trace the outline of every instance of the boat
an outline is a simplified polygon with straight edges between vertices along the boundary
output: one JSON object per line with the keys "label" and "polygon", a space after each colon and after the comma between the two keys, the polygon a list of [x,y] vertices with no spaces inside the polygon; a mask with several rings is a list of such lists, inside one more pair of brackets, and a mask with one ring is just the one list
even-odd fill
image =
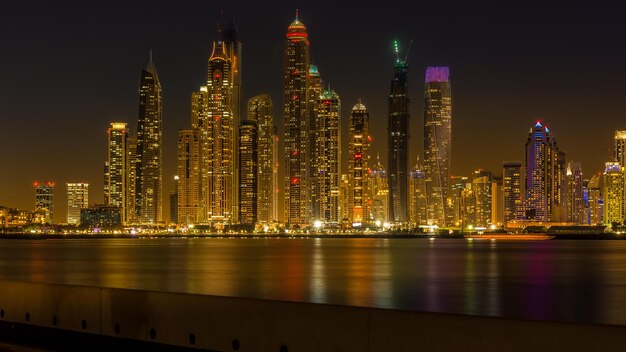
{"label": "boat", "polygon": [[491,240],[519,241],[533,241],[550,240],[556,236],[545,233],[524,233],[518,234],[496,233],[486,233],[482,234],[468,234],[464,235],[464,239]]}

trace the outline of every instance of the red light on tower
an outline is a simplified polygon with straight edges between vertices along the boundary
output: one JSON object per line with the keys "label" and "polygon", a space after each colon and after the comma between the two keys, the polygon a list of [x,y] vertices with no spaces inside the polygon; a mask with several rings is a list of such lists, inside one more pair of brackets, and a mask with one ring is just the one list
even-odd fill
{"label": "red light on tower", "polygon": [[354,155],[355,159],[360,159],[362,158],[362,154],[358,153],[357,153]]}
{"label": "red light on tower", "polygon": [[295,177],[292,177],[291,179],[291,183],[292,185],[296,185],[300,183],[300,182],[299,178]]}
{"label": "red light on tower", "polygon": [[33,185],[34,187],[38,187],[39,185],[39,183],[38,182],[34,182]]}
{"label": "red light on tower", "polygon": [[299,152],[297,151],[293,151],[292,155],[295,156],[299,155]]}

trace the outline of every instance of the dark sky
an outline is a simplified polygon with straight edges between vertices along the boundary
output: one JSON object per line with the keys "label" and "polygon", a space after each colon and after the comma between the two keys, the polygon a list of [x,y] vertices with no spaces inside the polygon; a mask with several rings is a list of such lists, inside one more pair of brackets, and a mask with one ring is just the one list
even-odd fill
{"label": "dark sky", "polygon": [[344,118],[360,96],[370,112],[375,142],[373,149],[386,159],[386,101],[393,70],[392,39],[401,39],[403,49],[411,38],[413,43],[409,57],[411,110],[410,130],[411,166],[421,149],[423,83],[425,66],[450,66],[453,91],[453,174],[467,174],[480,167],[500,173],[503,160],[522,160],[525,140],[534,120],[545,120],[569,159],[582,162],[585,175],[599,171],[610,155],[614,129],[626,129],[625,76],[626,72],[626,12],[623,5],[588,3],[543,4],[536,2],[500,2],[386,1],[375,7],[363,3],[327,2],[246,2],[172,1],[165,3],[151,1],[72,3],[49,2],[2,5],[0,20],[0,205],[30,209],[34,207],[33,180],[57,181],[55,221],[65,222],[66,182],[90,182],[90,203],[102,203],[103,169],[106,152],[106,129],[111,121],[127,121],[136,132],[138,81],[151,47],[163,87],[164,107],[164,195],[170,192],[175,171],[177,132],[190,125],[190,94],[205,82],[206,63],[220,10],[224,11],[223,21],[236,20],[244,46],[243,61],[244,99],[267,91],[274,100],[277,123],[282,132],[282,84],[284,34],[298,7],[301,19],[308,28],[314,60],[324,79],[342,98]]}

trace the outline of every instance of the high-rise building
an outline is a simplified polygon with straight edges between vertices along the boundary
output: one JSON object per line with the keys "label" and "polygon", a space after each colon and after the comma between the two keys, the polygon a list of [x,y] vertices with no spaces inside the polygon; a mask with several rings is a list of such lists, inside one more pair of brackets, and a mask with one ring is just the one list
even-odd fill
{"label": "high-rise building", "polygon": [[372,139],[369,130],[369,114],[366,108],[360,101],[352,108],[349,122],[348,151],[348,180],[349,182],[347,194],[343,196],[348,198],[348,218],[351,223],[366,223],[370,222],[370,202],[368,186],[368,174],[370,163],[370,144]]}
{"label": "high-rise building", "polygon": [[424,162],[428,199],[428,215],[429,223],[443,226],[453,222],[453,217],[447,209],[447,204],[451,166],[451,135],[452,107],[451,86],[448,67],[428,67],[426,71],[425,82],[424,127]]}
{"label": "high-rise building", "polygon": [[320,96],[318,102],[317,150],[316,153],[317,175],[316,179],[317,189],[317,196],[319,200],[319,210],[315,213],[319,214],[319,218],[314,220],[319,220],[324,223],[339,224],[342,219],[340,211],[341,206],[340,199],[341,159],[341,102],[338,94],[331,90],[326,90]]}
{"label": "high-rise building", "polygon": [[522,166],[521,162],[514,161],[512,162],[503,162],[503,174],[504,218],[503,220],[505,224],[512,221],[522,218],[522,197],[521,184]]}
{"label": "high-rise building", "polygon": [[258,131],[257,122],[252,120],[245,120],[240,122],[239,131],[240,140],[239,143],[239,173],[240,177],[239,192],[239,222],[242,224],[256,224],[257,220],[258,192]]}
{"label": "high-rise building", "polygon": [[276,200],[277,181],[275,173],[276,165],[275,145],[277,144],[277,138],[275,135],[275,129],[273,113],[273,104],[269,95],[263,94],[254,97],[248,100],[248,112],[247,119],[251,121],[256,121],[257,125],[257,203],[256,207],[257,211],[256,220],[260,223],[269,223],[279,220],[274,212]]}
{"label": "high-rise building", "polygon": [[285,95],[284,105],[285,128],[285,200],[284,208],[285,214],[284,221],[289,225],[308,226],[310,222],[311,204],[308,196],[311,187],[308,179],[309,165],[309,134],[310,128],[308,110],[309,43],[307,29],[299,19],[296,12],[296,19],[289,26],[286,34],[284,87]]}
{"label": "high-rise building", "polygon": [[349,211],[350,207],[349,200],[347,196],[349,192],[349,176],[345,173],[340,174],[339,189],[339,220],[341,227],[346,228],[352,226],[356,227],[360,227],[362,223],[354,223],[350,222],[349,217],[350,216]]}
{"label": "high-rise building", "polygon": [[598,225],[604,223],[604,203],[603,190],[604,186],[602,173],[598,173],[593,175],[589,181],[588,186],[588,196],[589,218],[589,224],[594,225]]}
{"label": "high-rise building", "polygon": [[307,176],[309,188],[308,199],[311,211],[311,219],[319,219],[321,218],[317,184],[318,169],[317,166],[317,159],[318,151],[324,147],[317,144],[319,120],[318,122],[318,114],[319,106],[318,101],[324,90],[321,76],[318,67],[312,64],[309,66],[308,85],[308,94],[307,109],[309,129],[307,133],[309,152],[309,157],[307,161],[309,170]]}
{"label": "high-rise building", "polygon": [[369,177],[369,183],[370,199],[372,200],[371,213],[371,217],[375,223],[383,223],[389,221],[389,193],[387,173],[383,165],[381,164],[379,155],[377,158],[377,163],[371,170]]}
{"label": "high-rise building", "polygon": [[544,222],[557,221],[561,219],[555,217],[559,212],[562,182],[560,169],[562,154],[560,155],[556,142],[548,127],[538,121],[530,130],[526,143],[525,158],[525,166],[524,181],[525,191],[523,203],[524,211],[523,219],[528,220]]}
{"label": "high-rise building", "polygon": [[584,200],[583,183],[583,175],[581,163],[570,161],[567,165],[567,170],[566,174],[567,178],[567,209],[568,213],[567,217],[567,221],[579,224],[587,223]]}
{"label": "high-rise building", "polygon": [[178,196],[179,176],[177,175],[175,176],[174,177],[174,186],[173,191],[170,192],[170,205],[169,203],[170,208],[169,211],[170,215],[169,219],[170,223],[177,224],[178,222]]}
{"label": "high-rise building", "polygon": [[465,188],[461,191],[460,204],[460,217],[461,227],[475,226],[476,222],[476,196],[475,191],[472,187],[472,183],[467,183]]}
{"label": "high-rise building", "polygon": [[[463,193],[467,187],[471,190],[471,182],[467,176],[458,176],[452,175],[450,178],[448,200],[447,199],[448,207],[448,212],[451,216],[452,220],[451,225],[458,227],[464,226],[465,222],[463,203]],[[428,224],[428,205],[426,204],[426,215],[425,220]],[[425,202],[429,201],[428,195]]]}
{"label": "high-rise building", "polygon": [[610,224],[617,223],[622,224],[624,220],[623,193],[624,195],[624,168],[617,162],[607,162],[605,165],[605,169],[603,175],[603,187],[604,209],[604,224]]}
{"label": "high-rise building", "polygon": [[399,56],[398,42],[395,40],[394,44],[396,57],[394,65],[394,77],[391,84],[390,94],[388,100],[389,109],[388,126],[388,162],[389,198],[389,220],[398,223],[402,223],[408,220],[407,214],[408,208],[408,172],[409,166],[408,162],[409,114],[408,81],[408,63]]}
{"label": "high-rise building", "polygon": [[409,174],[410,183],[409,181],[409,222],[411,227],[415,228],[421,225],[427,225],[427,215],[425,174],[424,168],[418,157],[417,163]]}
{"label": "high-rise building", "polygon": [[615,131],[614,144],[614,161],[618,162],[622,167],[626,166],[626,131]]}
{"label": "high-rise building", "polygon": [[[232,131],[233,145],[233,149],[236,153],[239,149],[239,138],[237,134],[239,125],[242,118],[241,110],[242,106],[241,98],[242,76],[242,44],[239,39],[238,29],[233,19],[227,28],[223,33],[223,39],[227,54],[230,61],[230,66],[231,70],[230,79],[232,83],[232,99],[231,97],[233,127]],[[238,219],[239,192],[235,191],[232,194],[231,209],[232,219]],[[239,183],[239,159],[235,156],[233,160],[233,184],[236,185]]]}
{"label": "high-rise building", "polygon": [[129,134],[126,123],[122,122],[112,122],[107,132],[108,138],[107,154],[108,158],[105,175],[105,204],[110,206],[119,207],[121,210],[122,223],[126,224],[132,216],[132,202],[129,202],[129,196],[134,194],[133,189],[134,185],[128,182],[133,179],[129,170],[133,165],[130,159],[132,156],[129,150]]}
{"label": "high-rise building", "polygon": [[142,70],[139,91],[139,106],[137,140],[136,187],[135,195],[136,201],[136,221],[145,224],[156,224],[162,222],[162,116],[162,107],[161,86],[157,72],[150,52],[150,58],[146,68]]}
{"label": "high-rise building", "polygon": [[201,144],[200,129],[184,129],[179,132],[178,147],[178,178],[177,223],[182,225],[195,224],[199,223],[203,221],[203,209],[201,203],[202,190],[200,170],[201,162]]}
{"label": "high-rise building", "polygon": [[232,62],[230,56],[218,30],[218,40],[213,43],[213,49],[209,60],[207,90],[207,102],[205,119],[202,123],[202,172],[207,181],[203,181],[206,190],[204,195],[206,207],[206,221],[213,223],[232,223],[238,221],[235,217],[237,204],[232,203],[237,199],[236,190],[235,168],[236,164],[235,145],[236,127],[234,121]]}
{"label": "high-rise building", "polygon": [[34,182],[33,186],[35,187],[35,210],[42,213],[43,217],[40,222],[45,223],[50,223],[54,222],[54,194],[55,182],[46,181],[44,182]]}
{"label": "high-rise building", "polygon": [[504,220],[504,207],[503,200],[504,202],[503,182],[503,178],[495,176],[492,179],[492,217],[491,224],[494,226],[501,227],[505,225]]}
{"label": "high-rise building", "polygon": [[80,210],[89,206],[88,201],[88,191],[89,183],[67,183],[67,199],[68,203],[67,214],[67,223],[71,225],[80,225]]}
{"label": "high-rise building", "polygon": [[132,224],[137,222],[136,211],[136,195],[137,187],[136,189],[137,179],[136,175],[138,162],[137,159],[137,138],[129,135],[126,145],[126,199],[124,211],[125,220],[125,224]]}
{"label": "high-rise building", "polygon": [[492,200],[493,196],[493,176],[491,172],[482,170],[478,170],[473,173],[473,175],[471,187],[473,191],[475,204],[474,209],[474,226],[485,227],[492,225],[492,208],[493,204]]}

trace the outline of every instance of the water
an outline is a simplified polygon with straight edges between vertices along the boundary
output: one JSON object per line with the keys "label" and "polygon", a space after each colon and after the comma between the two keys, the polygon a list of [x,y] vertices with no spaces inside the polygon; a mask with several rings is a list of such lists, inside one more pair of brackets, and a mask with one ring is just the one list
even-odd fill
{"label": "water", "polygon": [[334,304],[542,320],[626,325],[626,241],[551,241],[521,242],[408,239],[105,239],[99,240],[0,240],[0,279],[124,288]]}

